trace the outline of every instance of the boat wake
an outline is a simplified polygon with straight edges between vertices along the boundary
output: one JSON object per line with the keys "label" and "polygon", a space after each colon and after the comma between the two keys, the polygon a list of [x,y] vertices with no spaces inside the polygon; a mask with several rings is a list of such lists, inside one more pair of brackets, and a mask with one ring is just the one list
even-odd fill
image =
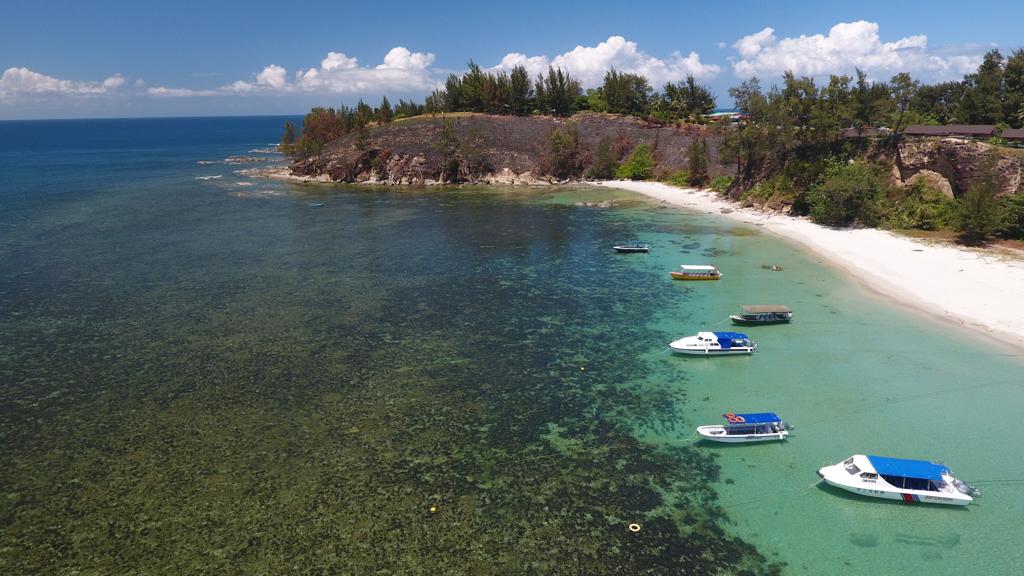
{"label": "boat wake", "polygon": [[196,176],[195,179],[204,181],[209,180],[219,179],[222,178],[222,175],[212,175],[208,176]]}

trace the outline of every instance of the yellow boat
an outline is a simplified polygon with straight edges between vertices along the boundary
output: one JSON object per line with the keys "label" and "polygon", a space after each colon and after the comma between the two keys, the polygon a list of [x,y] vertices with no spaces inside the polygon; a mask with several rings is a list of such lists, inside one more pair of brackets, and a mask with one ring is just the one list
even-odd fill
{"label": "yellow boat", "polygon": [[678,280],[700,281],[711,280],[718,280],[723,276],[716,266],[710,265],[680,265],[681,271],[677,271],[669,272],[672,278]]}

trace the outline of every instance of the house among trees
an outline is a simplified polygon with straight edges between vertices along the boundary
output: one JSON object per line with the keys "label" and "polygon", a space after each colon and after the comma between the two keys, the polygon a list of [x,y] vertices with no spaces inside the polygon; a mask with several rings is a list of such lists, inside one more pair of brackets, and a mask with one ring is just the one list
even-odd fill
{"label": "house among trees", "polygon": [[996,125],[962,125],[957,124],[953,125],[909,125],[904,132],[905,136],[925,137],[932,136],[949,136],[971,138],[988,138],[996,136]]}
{"label": "house among trees", "polygon": [[1019,144],[1024,146],[1024,128],[1007,128],[1002,132],[1001,137],[1005,140]]}

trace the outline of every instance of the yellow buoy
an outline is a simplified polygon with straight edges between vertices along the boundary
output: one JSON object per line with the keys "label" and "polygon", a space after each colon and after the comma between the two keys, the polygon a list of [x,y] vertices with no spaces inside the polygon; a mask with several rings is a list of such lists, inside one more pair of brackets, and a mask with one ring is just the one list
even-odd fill
{"label": "yellow buoy", "polygon": [[437,507],[436,506],[432,506],[428,509],[431,510],[429,511],[433,513],[437,511]]}
{"label": "yellow buoy", "polygon": [[633,523],[629,524],[628,529],[632,532],[636,533],[640,532],[641,528],[641,526],[637,523]]}
{"label": "yellow buoy", "polygon": [[580,369],[581,371],[585,371],[587,369],[583,366],[581,366]]}

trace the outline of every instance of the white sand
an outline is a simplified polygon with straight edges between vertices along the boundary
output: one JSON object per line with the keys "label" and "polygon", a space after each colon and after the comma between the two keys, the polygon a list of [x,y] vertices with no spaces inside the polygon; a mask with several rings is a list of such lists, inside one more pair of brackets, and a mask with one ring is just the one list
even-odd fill
{"label": "white sand", "polygon": [[605,181],[600,185],[632,191],[698,212],[717,214],[756,226],[802,245],[844,270],[875,291],[932,316],[968,327],[1020,349],[1024,349],[1024,262],[952,246],[927,243],[875,229],[840,230],[823,227],[806,219],[740,208],[711,192],[677,188],[659,183],[623,181]]}

